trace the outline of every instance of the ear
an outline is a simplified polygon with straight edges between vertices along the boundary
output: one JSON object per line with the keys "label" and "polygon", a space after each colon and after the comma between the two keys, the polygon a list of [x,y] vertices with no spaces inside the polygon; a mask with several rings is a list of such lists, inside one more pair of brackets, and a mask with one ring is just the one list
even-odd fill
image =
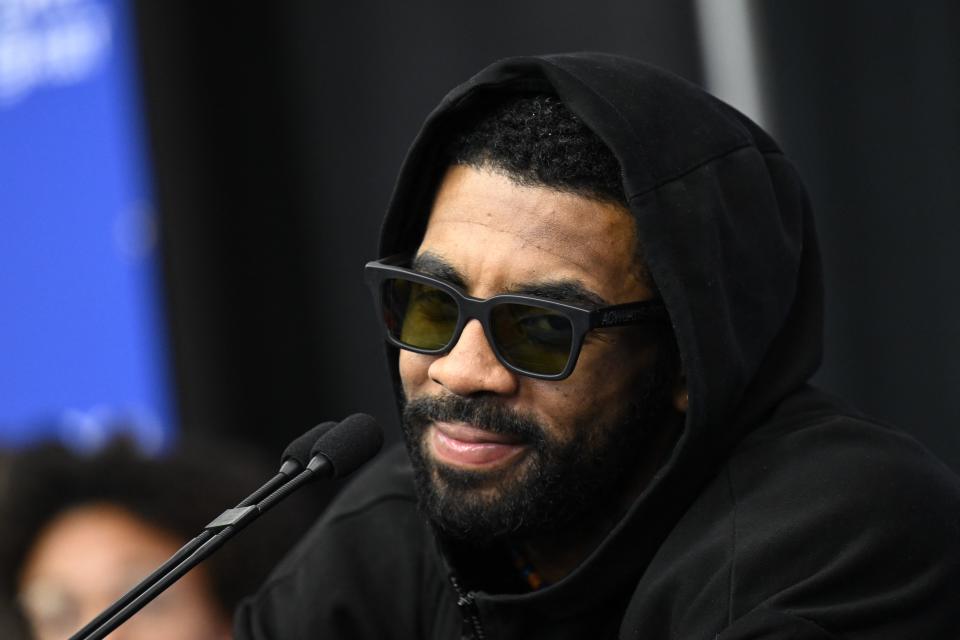
{"label": "ear", "polygon": [[687,411],[689,406],[689,400],[685,374],[681,373],[674,388],[672,396],[673,404],[674,408],[680,413],[684,415]]}

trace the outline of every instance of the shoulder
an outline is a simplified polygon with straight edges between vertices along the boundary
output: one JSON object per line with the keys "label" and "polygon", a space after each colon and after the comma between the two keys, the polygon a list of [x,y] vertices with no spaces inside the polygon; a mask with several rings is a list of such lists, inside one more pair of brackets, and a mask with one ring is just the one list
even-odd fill
{"label": "shoulder", "polygon": [[806,401],[783,407],[736,448],[714,478],[706,484],[662,544],[638,589],[631,620],[647,620],[669,609],[671,624],[696,638],[724,629],[723,640],[760,637],[756,629],[796,630],[796,638],[864,638],[945,637],[946,630],[960,628],[960,612],[953,601],[960,587],[960,479],[913,438],[816,394],[807,394]]}
{"label": "shoulder", "polygon": [[830,541],[848,541],[866,534],[917,537],[919,525],[929,528],[928,536],[939,535],[952,543],[960,531],[960,478],[912,437],[897,429],[871,419],[820,393],[811,391],[788,403],[747,437],[731,452],[717,474],[705,487],[681,521],[689,520],[696,529],[711,524],[718,533],[734,528],[741,538],[778,540],[808,536],[823,547]]}
{"label": "shoulder", "polygon": [[[735,507],[743,509],[761,509],[769,523],[778,514],[793,522],[805,512],[811,520],[833,512],[833,527],[843,529],[845,524],[855,531],[855,524],[874,523],[892,529],[902,529],[912,522],[942,523],[942,527],[955,532],[960,520],[960,478],[918,442],[904,432],[851,411],[839,410],[821,410],[775,419],[748,439],[731,455],[726,468],[726,477]],[[906,520],[892,518],[899,509]]]}
{"label": "shoulder", "polygon": [[298,637],[317,629],[337,630],[345,637],[383,637],[387,628],[399,633],[411,632],[417,622],[408,601],[397,595],[422,593],[427,575],[434,573],[433,542],[426,522],[417,509],[411,471],[405,452],[398,446],[389,450],[368,466],[343,489],[321,518],[274,571],[257,594],[243,603],[237,613],[235,624],[237,638]]}
{"label": "shoulder", "polygon": [[363,517],[380,511],[380,509],[403,508],[417,505],[413,482],[413,474],[409,459],[402,445],[398,444],[391,447],[371,463],[364,467],[341,491],[325,512],[323,520],[333,522]]}
{"label": "shoulder", "polygon": [[803,612],[803,617],[837,633],[874,629],[878,637],[900,637],[926,629],[930,638],[949,626],[959,624],[948,596],[960,587],[960,479],[943,463],[907,434],[851,411],[837,410],[782,417],[758,432],[733,454],[719,480],[729,493],[730,610],[733,617],[759,607]]}
{"label": "shoulder", "polygon": [[353,558],[345,557],[343,546],[352,551],[376,551],[389,546],[394,549],[417,547],[423,545],[429,534],[424,520],[418,512],[410,464],[403,447],[397,444],[368,465],[343,488],[318,521],[275,571],[266,586],[302,571],[327,556],[332,556],[327,562],[346,560],[353,564],[354,571],[365,571],[371,558],[366,554],[359,563]]}

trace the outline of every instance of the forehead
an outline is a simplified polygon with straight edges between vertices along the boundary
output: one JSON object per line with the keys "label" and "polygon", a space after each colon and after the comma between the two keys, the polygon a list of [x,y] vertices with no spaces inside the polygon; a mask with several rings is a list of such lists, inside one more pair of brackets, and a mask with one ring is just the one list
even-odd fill
{"label": "forehead", "polygon": [[92,504],[77,507],[55,517],[41,532],[24,565],[23,576],[24,580],[39,576],[79,585],[110,581],[110,571],[118,571],[131,564],[148,566],[160,562],[177,548],[179,542],[167,533],[154,528],[121,508],[108,505]]}
{"label": "forehead", "polygon": [[623,207],[540,186],[520,185],[501,173],[454,165],[447,172],[438,190],[419,253],[430,252],[450,263],[466,277],[474,295],[490,295],[519,283],[564,279],[578,280],[608,300],[635,299],[644,289],[636,256],[636,236],[633,218]]}

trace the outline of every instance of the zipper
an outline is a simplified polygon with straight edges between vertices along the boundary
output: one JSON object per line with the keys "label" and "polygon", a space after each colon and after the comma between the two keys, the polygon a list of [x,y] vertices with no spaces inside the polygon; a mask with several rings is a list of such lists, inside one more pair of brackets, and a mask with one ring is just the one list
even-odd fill
{"label": "zipper", "polygon": [[486,636],[483,629],[479,615],[479,611],[475,601],[475,596],[474,592],[465,592],[459,583],[456,576],[450,574],[449,579],[457,595],[457,604],[464,622],[464,627],[462,635],[463,639],[471,638],[474,640],[485,640]]}

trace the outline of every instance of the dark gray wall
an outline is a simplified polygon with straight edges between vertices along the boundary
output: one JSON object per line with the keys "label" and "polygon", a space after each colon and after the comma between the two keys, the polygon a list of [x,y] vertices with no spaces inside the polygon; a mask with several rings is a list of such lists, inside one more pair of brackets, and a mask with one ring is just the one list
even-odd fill
{"label": "dark gray wall", "polygon": [[379,417],[395,438],[395,413],[372,306],[362,280],[363,262],[375,257],[377,232],[401,159],[427,113],[448,90],[497,58],[515,54],[588,49],[613,51],[647,59],[698,82],[700,74],[695,22],[688,1],[635,0],[432,3],[375,2],[327,3],[307,0],[256,4],[256,12],[234,6],[227,12],[204,3],[175,0],[137,3],[148,111],[155,164],[179,405],[184,429],[240,434],[280,451],[285,440],[317,421],[361,410]]}
{"label": "dark gray wall", "polygon": [[757,3],[766,83],[778,139],[800,168],[815,207],[823,252],[827,292],[826,357],[817,382],[854,402],[867,412],[908,429],[956,469],[960,469],[960,251],[960,6],[951,0],[916,2],[820,1]]}

